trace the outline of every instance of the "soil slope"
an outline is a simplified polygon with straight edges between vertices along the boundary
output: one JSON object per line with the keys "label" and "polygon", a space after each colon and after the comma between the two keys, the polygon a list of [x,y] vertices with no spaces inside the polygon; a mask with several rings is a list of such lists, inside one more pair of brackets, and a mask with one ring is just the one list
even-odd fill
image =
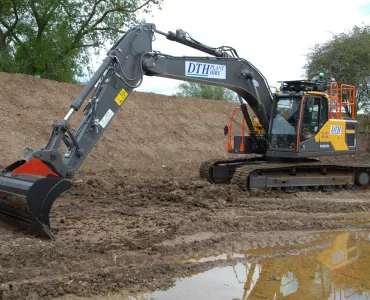
{"label": "soil slope", "polygon": [[[53,241],[41,240],[6,225],[0,227],[0,299],[49,299],[59,296],[68,298],[70,294],[83,296],[102,295],[115,292],[148,291],[169,286],[176,276],[190,275],[212,267],[212,262],[204,264],[174,262],[185,258],[271,247],[304,244],[314,239],[317,231],[369,228],[370,190],[287,194],[267,192],[247,192],[230,185],[215,186],[198,179],[198,167],[203,160],[216,157],[227,157],[223,129],[235,104],[218,101],[169,97],[161,95],[135,92],[126,102],[76,176],[73,189],[56,202],[52,215],[52,226],[55,236]],[[82,86],[37,79],[30,76],[0,73],[0,117],[2,128],[0,135],[1,150],[0,167],[18,160],[25,147],[38,148],[44,146],[49,136],[52,122],[63,118],[72,100],[81,91]],[[336,158],[335,161],[370,161],[368,136],[360,135],[360,154],[356,156]],[[284,255],[284,251],[275,251],[273,255]],[[79,118],[73,118],[75,125]],[[259,260],[251,255],[250,259]]]}
{"label": "soil slope", "polygon": [[[79,173],[87,171],[100,172],[113,168],[117,170],[123,174],[136,169],[143,175],[152,176],[159,174],[178,174],[183,171],[188,173],[198,168],[200,162],[211,157],[226,157],[226,139],[223,135],[223,128],[228,122],[232,109],[237,105],[221,101],[193,99],[184,99],[151,93],[134,92],[128,99],[110,124],[84,164]],[[0,166],[17,160],[25,147],[38,148],[45,146],[51,132],[51,125],[53,121],[63,119],[72,101],[81,91],[82,86],[37,79],[26,75],[11,75],[4,73],[0,73],[0,117],[2,128],[0,135],[0,143],[4,145],[0,159]],[[72,124],[78,124],[81,112],[77,112],[72,119]]]}

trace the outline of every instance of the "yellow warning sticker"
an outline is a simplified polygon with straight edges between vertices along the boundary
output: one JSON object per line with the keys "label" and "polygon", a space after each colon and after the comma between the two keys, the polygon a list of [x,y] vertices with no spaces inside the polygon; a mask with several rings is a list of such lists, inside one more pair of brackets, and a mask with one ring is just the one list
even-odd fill
{"label": "yellow warning sticker", "polygon": [[124,102],[127,97],[128,94],[125,89],[122,88],[122,89],[117,96],[116,95],[115,102],[120,106],[121,106],[123,102]]}

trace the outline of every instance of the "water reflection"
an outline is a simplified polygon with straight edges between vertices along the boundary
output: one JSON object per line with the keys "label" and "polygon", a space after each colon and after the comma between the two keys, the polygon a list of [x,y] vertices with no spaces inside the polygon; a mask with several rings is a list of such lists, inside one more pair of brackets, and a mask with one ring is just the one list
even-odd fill
{"label": "water reflection", "polygon": [[[317,299],[370,299],[370,232],[347,232],[338,234],[331,239],[322,242],[316,246],[316,250],[312,250],[313,247],[299,250],[297,255],[286,256],[270,259],[263,259],[258,263],[238,262],[228,266],[215,268],[200,274],[178,280],[174,286],[166,291],[159,291],[128,299],[156,299],[160,300],[173,299],[229,299]],[[225,260],[237,257],[244,257],[243,252],[230,255],[222,254],[218,256],[191,259],[187,260],[194,262]]]}

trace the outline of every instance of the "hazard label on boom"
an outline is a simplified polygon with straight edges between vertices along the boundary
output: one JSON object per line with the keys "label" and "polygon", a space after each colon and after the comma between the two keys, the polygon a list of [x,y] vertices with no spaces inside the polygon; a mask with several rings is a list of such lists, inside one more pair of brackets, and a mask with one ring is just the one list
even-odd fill
{"label": "hazard label on boom", "polygon": [[123,102],[124,102],[127,97],[128,94],[125,89],[122,88],[122,89],[118,95],[116,96],[115,101],[119,106],[121,106]]}

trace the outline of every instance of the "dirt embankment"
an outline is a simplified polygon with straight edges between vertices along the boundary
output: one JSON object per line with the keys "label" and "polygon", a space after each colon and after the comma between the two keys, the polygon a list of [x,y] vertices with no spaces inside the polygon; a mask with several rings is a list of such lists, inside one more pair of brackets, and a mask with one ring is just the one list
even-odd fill
{"label": "dirt embankment", "polygon": [[[226,154],[226,139],[223,135],[223,126],[227,124],[232,110],[237,105],[220,101],[193,99],[185,99],[149,93],[133,92],[108,127],[80,170],[79,174],[89,171],[98,173],[113,168],[123,173],[138,170],[143,175],[171,174],[188,173],[199,166],[200,162],[214,156],[223,158]],[[2,128],[0,135],[0,143],[4,145],[0,159],[0,166],[8,164],[18,159],[26,146],[36,149],[45,146],[51,132],[51,125],[53,121],[62,119],[69,110],[69,106],[75,97],[80,93],[82,86],[37,79],[27,75],[10,75],[6,73],[0,73],[0,117]],[[81,112],[74,115],[71,121],[73,125],[78,124]]]}
{"label": "dirt embankment", "polygon": [[[223,127],[235,105],[218,101],[176,98],[144,93],[133,93],[109,127],[77,175],[78,181],[70,192],[57,202],[51,216],[55,240],[51,241],[40,240],[8,226],[0,226],[0,299],[46,299],[69,294],[85,296],[96,294],[102,295],[113,292],[148,291],[169,286],[175,276],[189,275],[212,267],[212,262],[204,264],[191,263],[185,264],[170,262],[179,259],[268,247],[303,244],[313,239],[313,231],[370,228],[365,221],[370,219],[370,191],[365,190],[330,193],[299,193],[287,194],[267,192],[247,192],[230,185],[215,186],[198,179],[198,167],[202,161],[210,158],[227,156],[223,134]],[[63,118],[71,102],[83,87],[33,78],[29,76],[0,73],[0,118],[2,126],[0,133],[1,150],[0,165],[4,166],[17,160],[25,147],[39,148],[43,146],[49,137],[52,121]],[[361,154],[355,157],[343,157],[335,160],[369,161],[369,138],[363,134],[360,138]],[[259,259],[252,255],[248,259]]]}

